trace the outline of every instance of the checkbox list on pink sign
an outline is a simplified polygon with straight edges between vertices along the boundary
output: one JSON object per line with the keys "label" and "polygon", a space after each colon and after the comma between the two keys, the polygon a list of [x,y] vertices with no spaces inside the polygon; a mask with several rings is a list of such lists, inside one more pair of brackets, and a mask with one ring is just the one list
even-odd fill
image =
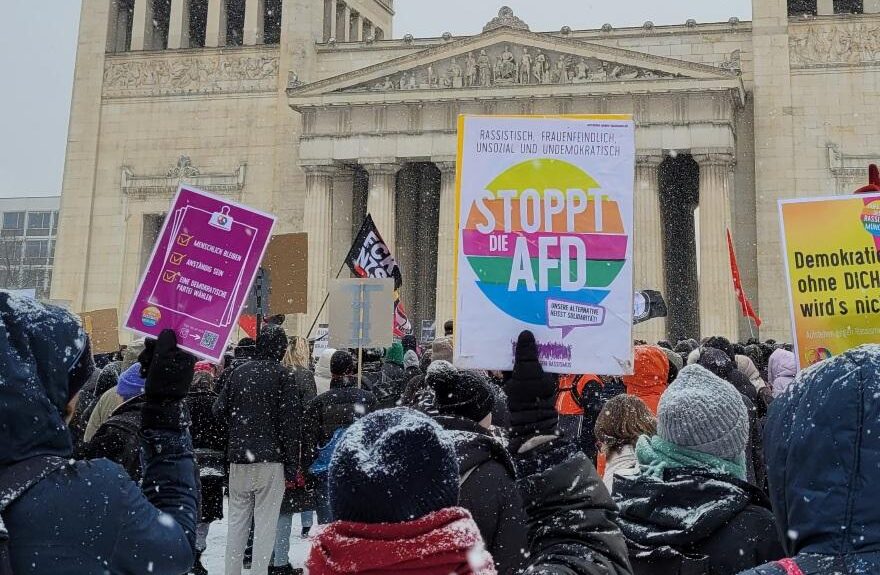
{"label": "checkbox list on pink sign", "polygon": [[126,328],[146,337],[156,337],[162,329],[171,328],[176,332],[180,347],[204,359],[220,361],[268,244],[275,221],[274,216],[191,187],[181,186],[172,204],[125,321]]}

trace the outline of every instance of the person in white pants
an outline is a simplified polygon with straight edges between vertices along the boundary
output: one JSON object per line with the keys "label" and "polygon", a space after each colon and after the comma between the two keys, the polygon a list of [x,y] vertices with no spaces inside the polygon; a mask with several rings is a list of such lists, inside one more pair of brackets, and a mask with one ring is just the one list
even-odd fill
{"label": "person in white pants", "polygon": [[241,575],[243,567],[243,557],[252,521],[254,525],[253,555],[250,573],[254,575],[267,575],[275,540],[277,525],[285,487],[283,463],[230,464],[228,530],[226,554],[226,575]]}

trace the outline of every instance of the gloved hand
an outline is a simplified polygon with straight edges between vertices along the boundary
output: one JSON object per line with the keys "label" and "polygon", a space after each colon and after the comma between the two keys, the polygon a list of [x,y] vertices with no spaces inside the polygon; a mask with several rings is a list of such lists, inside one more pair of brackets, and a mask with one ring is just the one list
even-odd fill
{"label": "gloved hand", "polygon": [[179,349],[174,331],[170,329],[164,329],[156,340],[145,341],[145,349],[138,358],[141,365],[141,371],[146,377],[144,394],[146,402],[142,411],[142,429],[161,429],[180,430],[189,425],[180,401],[188,394],[192,381],[196,359],[191,355]]}
{"label": "gloved hand", "polygon": [[534,437],[555,435],[558,417],[555,407],[557,388],[557,378],[551,374],[545,374],[539,361],[538,346],[531,331],[524,331],[519,335],[516,347],[514,369],[504,388],[508,398],[508,405],[511,416],[511,447],[515,452],[524,443]]}

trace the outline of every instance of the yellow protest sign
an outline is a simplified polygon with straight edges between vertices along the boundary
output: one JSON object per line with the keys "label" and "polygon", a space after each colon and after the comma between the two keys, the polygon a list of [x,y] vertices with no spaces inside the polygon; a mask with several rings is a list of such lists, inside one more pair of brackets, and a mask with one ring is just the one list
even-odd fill
{"label": "yellow protest sign", "polygon": [[862,344],[880,342],[880,193],[840,197],[788,200],[782,200],[779,204],[783,248],[786,263],[795,349],[799,364],[803,368]]}

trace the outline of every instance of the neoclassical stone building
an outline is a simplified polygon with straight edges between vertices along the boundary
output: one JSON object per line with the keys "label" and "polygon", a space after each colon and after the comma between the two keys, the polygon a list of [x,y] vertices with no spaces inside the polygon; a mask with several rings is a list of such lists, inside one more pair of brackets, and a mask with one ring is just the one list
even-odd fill
{"label": "neoclassical stone building", "polygon": [[[116,307],[125,312],[175,187],[181,180],[278,214],[280,232],[307,231],[310,239],[309,305],[314,315],[367,211],[396,248],[405,280],[402,298],[414,320],[452,317],[456,119],[459,114],[633,113],[638,149],[635,227],[636,287],[662,289],[670,305],[670,318],[641,325],[635,335],[651,339],[702,334],[749,335],[748,324],[739,317],[731,283],[724,229],[733,231],[746,288],[764,320],[761,336],[788,339],[790,332],[775,203],[779,198],[851,192],[864,178],[865,164],[880,159],[876,107],[880,91],[880,0],[754,0],[752,22],[695,23],[618,29],[608,24],[592,30],[571,30],[561,13],[559,30],[537,33],[505,7],[478,35],[393,39],[393,0],[83,0],[52,297],[81,310]],[[312,319],[292,318],[295,329],[306,330]]]}

